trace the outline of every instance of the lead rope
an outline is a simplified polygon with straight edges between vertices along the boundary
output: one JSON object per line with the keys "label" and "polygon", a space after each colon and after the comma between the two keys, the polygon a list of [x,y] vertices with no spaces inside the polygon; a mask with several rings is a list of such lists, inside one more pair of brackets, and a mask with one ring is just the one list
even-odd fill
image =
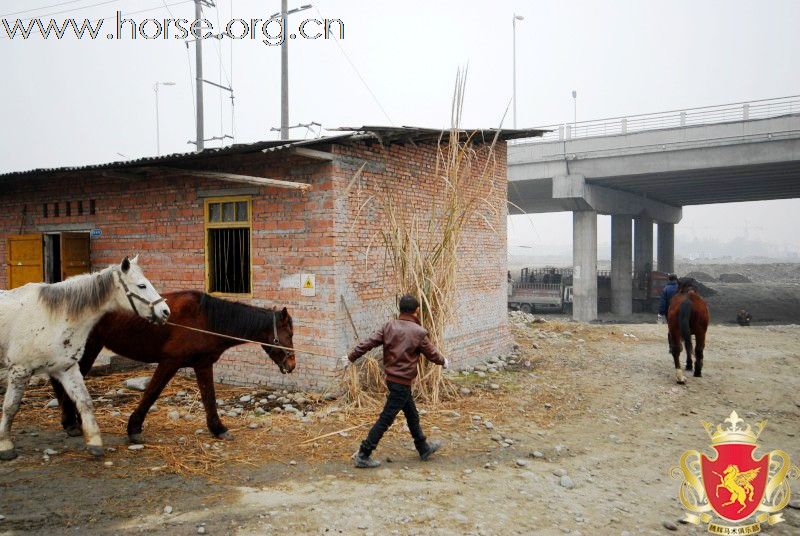
{"label": "lead rope", "polygon": [[219,337],[239,341],[245,343],[255,344],[284,350],[288,350],[295,353],[301,353],[318,356],[329,358],[333,356],[307,350],[300,350],[279,345],[265,343],[248,339],[222,334],[210,331],[174,323],[172,322],[166,322],[165,324],[172,326]]}

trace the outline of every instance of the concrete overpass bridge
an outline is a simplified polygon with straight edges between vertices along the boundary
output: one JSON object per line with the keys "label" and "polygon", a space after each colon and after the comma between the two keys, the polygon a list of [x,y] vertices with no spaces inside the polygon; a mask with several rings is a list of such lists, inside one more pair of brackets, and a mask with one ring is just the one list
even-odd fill
{"label": "concrete overpass bridge", "polygon": [[[508,143],[508,165],[510,214],[573,211],[573,315],[576,320],[589,321],[597,318],[597,214],[611,215],[611,303],[614,314],[631,314],[632,304],[632,273],[645,271],[648,265],[661,271],[674,272],[674,226],[682,219],[682,206],[793,198],[800,197],[800,96],[541,127],[551,131],[541,138]],[[658,246],[655,264],[653,256],[653,223],[657,224]]]}

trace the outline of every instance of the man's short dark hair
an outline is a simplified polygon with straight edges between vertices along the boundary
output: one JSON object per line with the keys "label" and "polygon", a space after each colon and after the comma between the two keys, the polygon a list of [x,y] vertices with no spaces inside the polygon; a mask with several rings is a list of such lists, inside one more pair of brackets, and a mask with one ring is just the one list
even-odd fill
{"label": "man's short dark hair", "polygon": [[678,279],[676,274],[669,274],[668,279],[670,281],[677,281]]}
{"label": "man's short dark hair", "polygon": [[414,313],[420,305],[418,300],[414,296],[407,294],[400,298],[399,303],[399,309],[401,313],[405,313],[407,314]]}

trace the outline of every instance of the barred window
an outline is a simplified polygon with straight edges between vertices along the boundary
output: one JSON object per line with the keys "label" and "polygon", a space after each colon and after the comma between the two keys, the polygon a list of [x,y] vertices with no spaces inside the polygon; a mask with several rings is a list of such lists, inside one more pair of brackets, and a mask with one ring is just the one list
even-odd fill
{"label": "barred window", "polygon": [[205,209],[206,257],[206,286],[209,293],[240,295],[251,293],[251,199],[247,198],[215,198],[206,200]]}

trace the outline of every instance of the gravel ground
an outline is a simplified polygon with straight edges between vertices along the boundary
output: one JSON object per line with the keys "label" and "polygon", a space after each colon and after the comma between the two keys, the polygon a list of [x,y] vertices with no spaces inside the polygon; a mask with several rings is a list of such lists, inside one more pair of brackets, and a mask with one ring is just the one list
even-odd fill
{"label": "gravel ground", "polygon": [[[358,430],[334,444],[331,458],[319,461],[288,443],[280,449],[286,463],[229,464],[213,479],[167,474],[134,455],[123,468],[69,456],[81,449],[81,438],[65,439],[56,422],[38,429],[18,423],[27,433],[14,436],[24,454],[54,444],[61,453],[44,462],[31,464],[30,454],[0,467],[0,534],[358,534],[666,534],[674,527],[679,534],[704,534],[704,528],[678,523],[683,514],[677,499],[678,483],[667,475],[685,449],[710,449],[701,421],[721,422],[734,409],[748,421],[769,420],[761,439],[762,450],[783,449],[800,462],[800,375],[800,328],[793,326],[750,327],[711,326],[703,379],[689,378],[687,386],[676,386],[662,326],[650,324],[587,325],[549,321],[543,324],[523,324],[514,329],[520,349],[507,365],[455,377],[471,394],[443,410],[429,406],[421,419],[430,436],[445,440],[447,446],[429,462],[420,462],[402,429],[388,435],[376,455],[384,462],[381,468],[367,471],[351,468],[348,458],[360,439]],[[799,534],[800,510],[786,509],[785,522],[768,530],[773,535]],[[107,444],[124,449],[124,437],[106,432]],[[470,411],[476,398],[484,401],[482,412]]]}

